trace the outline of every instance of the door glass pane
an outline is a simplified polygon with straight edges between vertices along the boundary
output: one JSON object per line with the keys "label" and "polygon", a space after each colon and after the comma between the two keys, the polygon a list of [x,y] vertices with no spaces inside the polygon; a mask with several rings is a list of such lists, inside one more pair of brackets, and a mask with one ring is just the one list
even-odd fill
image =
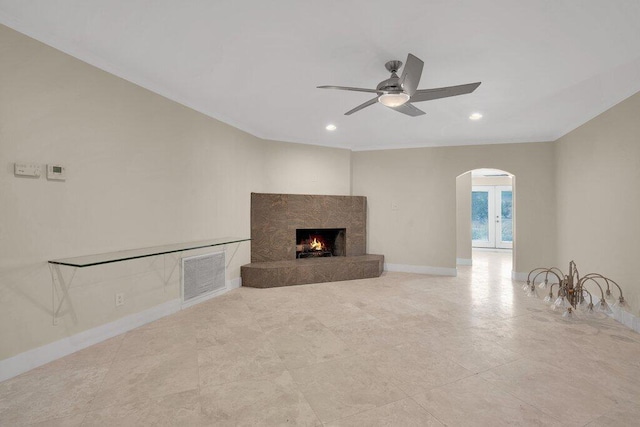
{"label": "door glass pane", "polygon": [[512,242],[513,238],[512,233],[513,233],[512,206],[512,191],[501,191],[501,221],[502,241],[507,242]]}
{"label": "door glass pane", "polygon": [[489,193],[482,191],[472,191],[472,240],[476,240],[489,241],[489,226],[488,219]]}

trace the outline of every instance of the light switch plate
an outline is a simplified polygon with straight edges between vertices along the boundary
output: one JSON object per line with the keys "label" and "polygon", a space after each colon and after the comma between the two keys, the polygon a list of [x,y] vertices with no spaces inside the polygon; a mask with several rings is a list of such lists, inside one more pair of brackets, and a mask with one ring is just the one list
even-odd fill
{"label": "light switch plate", "polygon": [[40,177],[41,173],[41,167],[39,164],[31,163],[14,163],[14,174],[17,176]]}

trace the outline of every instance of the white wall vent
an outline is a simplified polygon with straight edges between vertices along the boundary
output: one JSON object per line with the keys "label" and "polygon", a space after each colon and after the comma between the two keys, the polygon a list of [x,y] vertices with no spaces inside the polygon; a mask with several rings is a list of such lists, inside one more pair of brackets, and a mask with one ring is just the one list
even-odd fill
{"label": "white wall vent", "polygon": [[201,297],[226,289],[225,258],[225,252],[217,252],[208,254],[182,258],[182,299],[185,303],[195,299]]}

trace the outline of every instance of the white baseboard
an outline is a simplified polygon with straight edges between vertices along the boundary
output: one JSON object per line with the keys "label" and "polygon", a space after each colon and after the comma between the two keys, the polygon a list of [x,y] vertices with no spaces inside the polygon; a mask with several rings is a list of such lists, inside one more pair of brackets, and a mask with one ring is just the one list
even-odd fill
{"label": "white baseboard", "polygon": [[140,326],[176,312],[180,310],[180,299],[175,299],[141,312],[132,314],[117,320],[76,334],[0,361],[0,382],[60,358],[123,333]]}
{"label": "white baseboard", "polygon": [[401,272],[415,273],[422,274],[436,275],[449,276],[456,276],[458,271],[454,268],[434,267],[428,266],[408,265],[396,264],[392,264],[384,263],[384,271]]}
{"label": "white baseboard", "polygon": [[472,259],[456,258],[456,264],[459,265],[466,265],[471,266],[472,264]]}
{"label": "white baseboard", "polygon": [[175,299],[143,311],[126,316],[117,320],[79,333],[28,351],[0,361],[0,382],[14,377],[25,372],[106,340],[141,326],[177,312],[196,303],[200,303],[225,293],[233,289],[240,287],[242,279],[238,278],[227,281],[227,287],[224,291],[209,295],[191,304],[182,306],[181,298]]}
{"label": "white baseboard", "polygon": [[[634,315],[619,307],[610,307],[612,312],[609,316],[618,322],[631,329],[636,332],[640,333],[640,317]],[[592,300],[594,305],[597,305],[600,300],[600,297],[594,295]]]}
{"label": "white baseboard", "polygon": [[619,308],[612,308],[613,313],[612,316],[615,320],[638,333],[640,333],[640,318],[626,311]]}
{"label": "white baseboard", "polygon": [[232,289],[236,289],[241,287],[242,285],[242,281],[241,277],[237,277],[239,278],[232,279],[227,281],[227,289],[231,290]]}

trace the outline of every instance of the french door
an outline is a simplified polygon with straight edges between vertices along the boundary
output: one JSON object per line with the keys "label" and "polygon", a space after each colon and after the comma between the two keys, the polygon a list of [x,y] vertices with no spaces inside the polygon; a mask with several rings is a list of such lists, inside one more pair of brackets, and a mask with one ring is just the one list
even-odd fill
{"label": "french door", "polygon": [[499,248],[513,248],[513,198],[511,186],[472,186],[472,247]]}

